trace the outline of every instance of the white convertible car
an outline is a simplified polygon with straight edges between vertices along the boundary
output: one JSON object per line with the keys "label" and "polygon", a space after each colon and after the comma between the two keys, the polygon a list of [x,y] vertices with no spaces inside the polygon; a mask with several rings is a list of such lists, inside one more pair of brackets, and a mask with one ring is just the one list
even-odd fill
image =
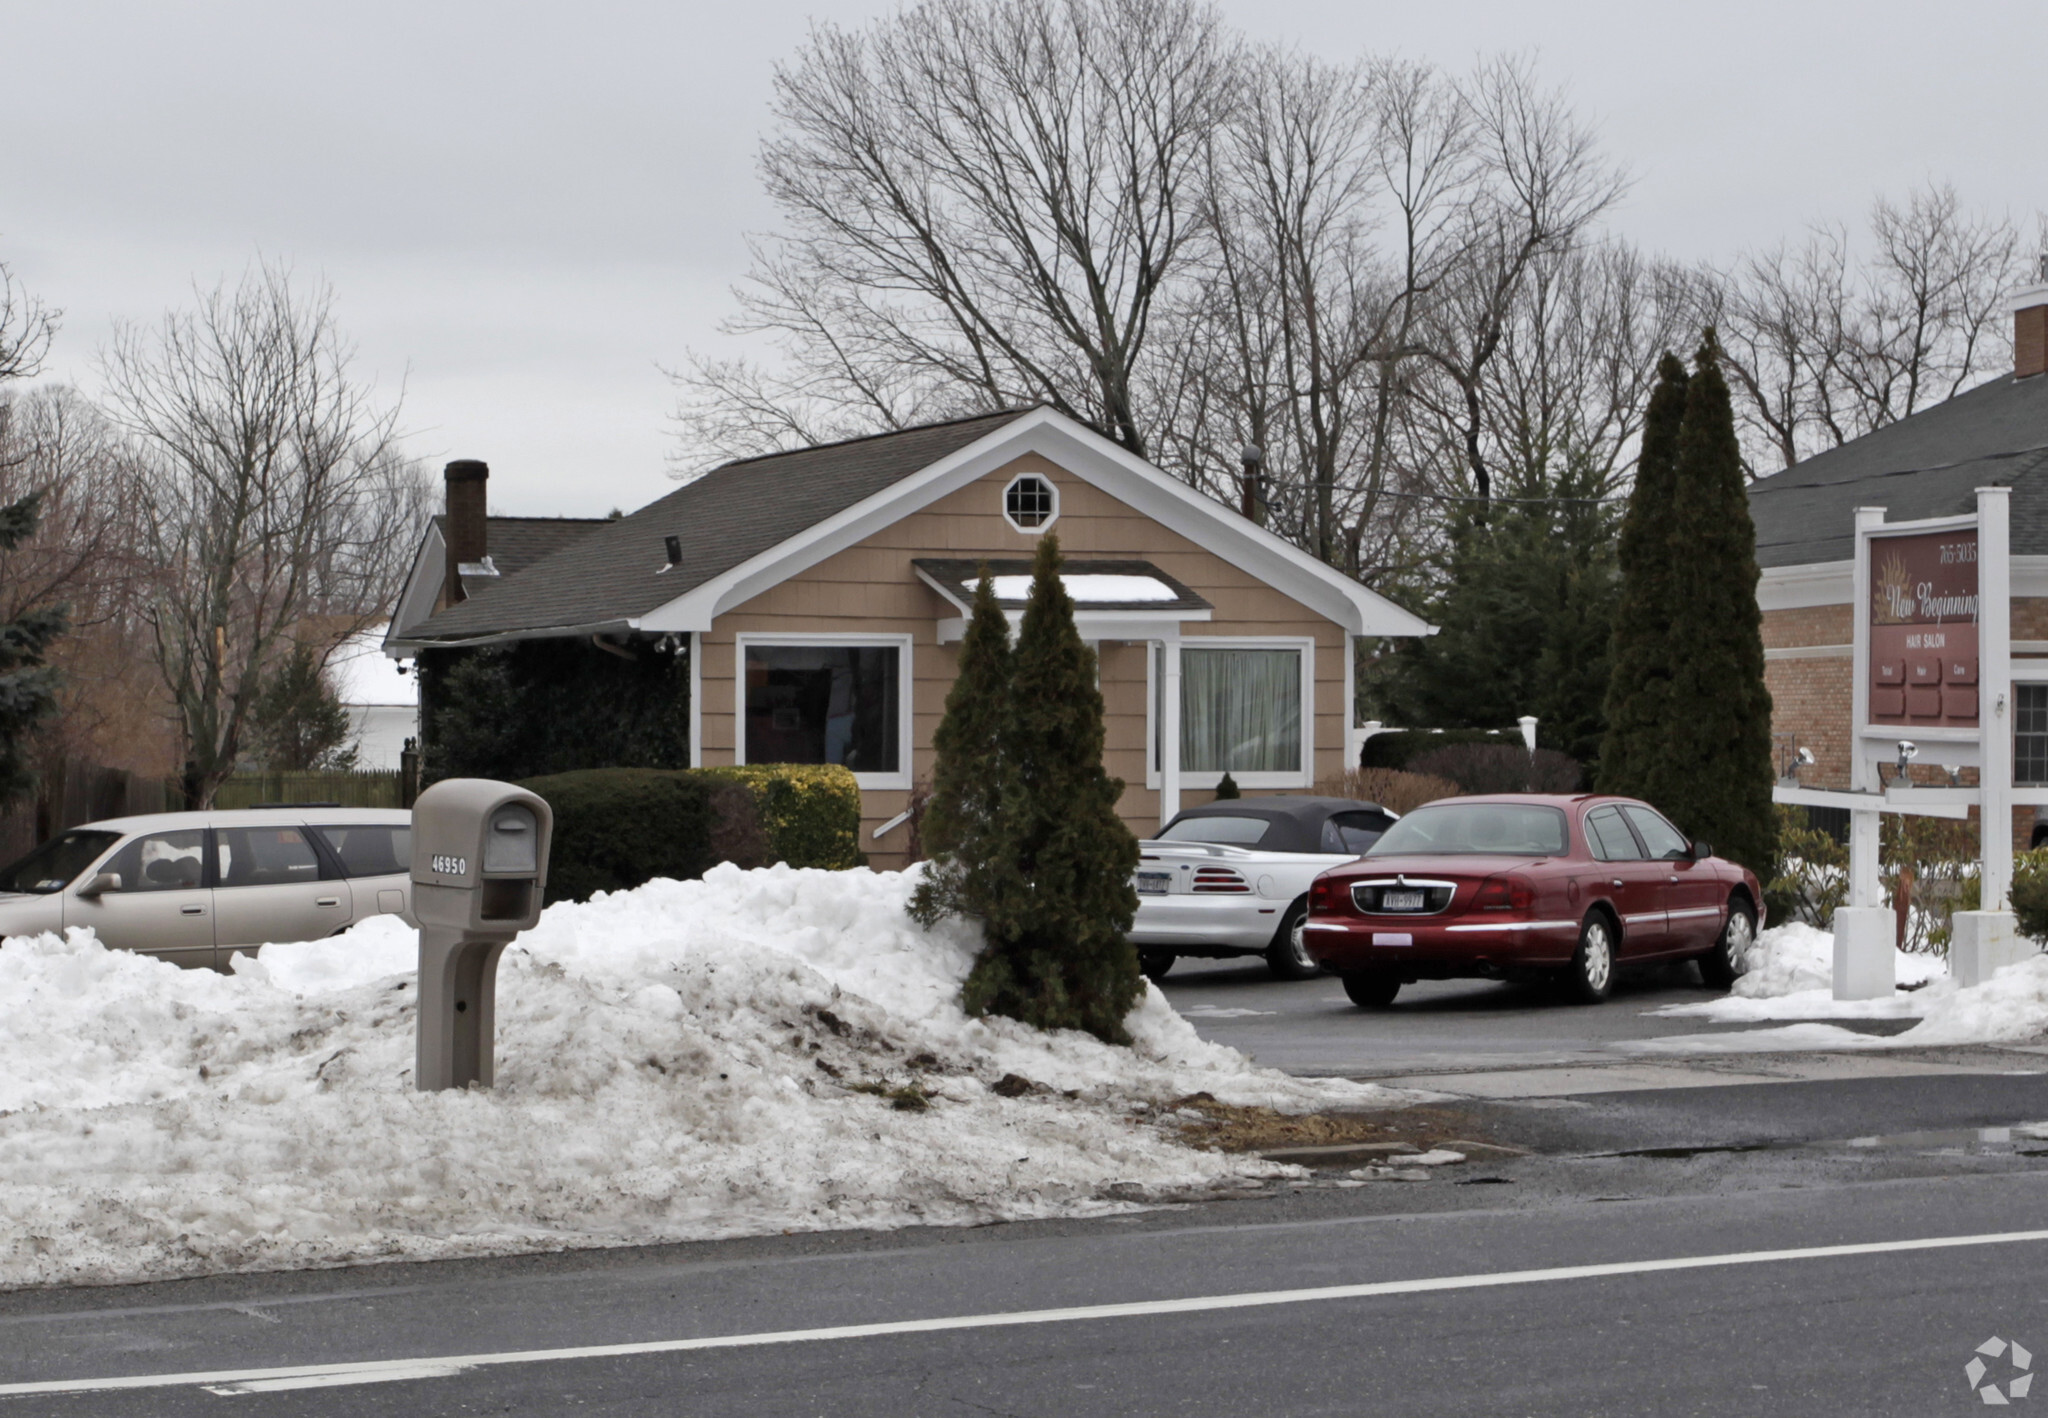
{"label": "white convertible car", "polygon": [[1226,799],[1179,813],[1156,838],[1140,842],[1141,862],[1135,880],[1139,905],[1131,936],[1146,975],[1161,979],[1180,956],[1215,957],[1263,955],[1276,976],[1303,980],[1321,971],[1301,944],[1309,884],[1323,871],[1359,857],[1398,817],[1371,802],[1325,797],[1273,796]]}

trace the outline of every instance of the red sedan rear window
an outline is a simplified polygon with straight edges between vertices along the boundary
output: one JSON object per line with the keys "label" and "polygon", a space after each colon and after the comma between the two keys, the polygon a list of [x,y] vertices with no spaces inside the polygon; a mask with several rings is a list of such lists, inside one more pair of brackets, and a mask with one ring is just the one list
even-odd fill
{"label": "red sedan rear window", "polygon": [[1442,802],[1421,807],[1398,820],[1365,854],[1373,858],[1395,855],[1463,855],[1564,856],[1569,852],[1566,819],[1562,810],[1540,805]]}

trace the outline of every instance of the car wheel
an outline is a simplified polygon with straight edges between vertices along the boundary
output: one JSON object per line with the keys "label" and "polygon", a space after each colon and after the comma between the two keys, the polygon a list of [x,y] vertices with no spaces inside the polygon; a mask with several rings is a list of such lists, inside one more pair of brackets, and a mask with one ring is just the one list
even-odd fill
{"label": "car wheel", "polygon": [[1159,981],[1166,977],[1177,961],[1177,957],[1174,953],[1161,951],[1140,951],[1139,959],[1142,975],[1154,981]]}
{"label": "car wheel", "polygon": [[1700,973],[1705,983],[1712,988],[1727,989],[1749,969],[1750,955],[1756,940],[1756,927],[1753,910],[1744,902],[1738,899],[1731,901],[1727,920],[1713,948],[1699,959]]}
{"label": "car wheel", "polygon": [[1265,955],[1270,971],[1280,979],[1297,980],[1313,978],[1321,974],[1321,964],[1307,952],[1305,941],[1306,901],[1296,901],[1284,914]]}
{"label": "car wheel", "polygon": [[1613,929],[1606,916],[1596,913],[1588,916],[1583,924],[1579,942],[1567,971],[1566,978],[1570,993],[1581,1003],[1598,1003],[1607,999],[1612,990],[1615,970]]}
{"label": "car wheel", "polygon": [[1394,1002],[1402,983],[1398,976],[1382,971],[1348,971],[1342,973],[1341,978],[1345,993],[1354,1004],[1362,1008],[1386,1008]]}

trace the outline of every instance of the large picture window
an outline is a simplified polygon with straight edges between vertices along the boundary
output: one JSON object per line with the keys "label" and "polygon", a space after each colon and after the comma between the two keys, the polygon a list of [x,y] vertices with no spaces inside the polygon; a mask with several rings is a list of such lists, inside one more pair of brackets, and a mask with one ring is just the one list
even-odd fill
{"label": "large picture window", "polygon": [[[1181,771],[1199,783],[1202,774],[1218,779],[1226,771],[1239,781],[1266,786],[1286,786],[1271,774],[1297,781],[1307,773],[1304,737],[1304,649],[1294,646],[1241,646],[1197,647],[1184,643],[1181,652]],[[1158,770],[1160,727],[1165,721],[1163,650],[1154,657],[1153,772]]]}
{"label": "large picture window", "polygon": [[752,763],[841,764],[861,775],[901,775],[905,770],[903,671],[907,654],[903,646],[764,643],[743,643],[743,762]]}

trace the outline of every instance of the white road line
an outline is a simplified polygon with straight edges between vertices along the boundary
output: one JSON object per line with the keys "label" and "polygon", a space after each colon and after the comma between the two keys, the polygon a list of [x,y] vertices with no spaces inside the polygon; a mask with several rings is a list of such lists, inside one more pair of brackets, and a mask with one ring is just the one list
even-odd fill
{"label": "white road line", "polygon": [[1168,1299],[660,1341],[285,1367],[43,1381],[0,1385],[0,1397],[117,1391],[196,1386],[224,1395],[447,1376],[482,1367],[853,1339],[959,1330],[1127,1318],[1474,1289],[1770,1263],[1803,1261],[2048,1241],[2048,1229],[1634,1261],[1285,1290]]}

